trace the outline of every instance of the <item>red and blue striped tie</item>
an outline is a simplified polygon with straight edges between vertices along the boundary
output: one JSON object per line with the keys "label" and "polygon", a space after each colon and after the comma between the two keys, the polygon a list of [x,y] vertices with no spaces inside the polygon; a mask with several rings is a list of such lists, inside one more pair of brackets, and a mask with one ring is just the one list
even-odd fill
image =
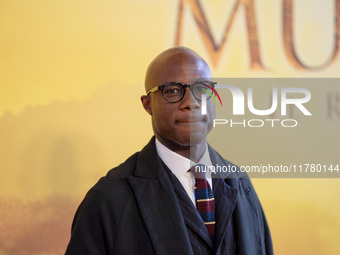
{"label": "red and blue striped tie", "polygon": [[201,169],[202,165],[198,165],[191,168],[191,172],[194,174],[195,180],[195,191],[196,207],[203,220],[206,227],[208,231],[212,241],[214,241],[215,229],[215,202],[212,190],[207,180],[206,180],[202,171],[197,171],[197,169]]}

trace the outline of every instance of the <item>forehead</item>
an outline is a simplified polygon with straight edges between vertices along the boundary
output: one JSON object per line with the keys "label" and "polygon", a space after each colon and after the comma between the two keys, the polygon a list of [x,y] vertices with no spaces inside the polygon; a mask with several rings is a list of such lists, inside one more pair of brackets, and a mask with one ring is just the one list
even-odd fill
{"label": "forehead", "polygon": [[185,83],[189,83],[198,78],[211,78],[211,73],[209,68],[205,61],[199,56],[190,52],[180,52],[176,54],[169,54],[161,57],[157,59],[151,64],[147,73],[146,84],[149,89],[155,86],[163,84],[170,81]]}

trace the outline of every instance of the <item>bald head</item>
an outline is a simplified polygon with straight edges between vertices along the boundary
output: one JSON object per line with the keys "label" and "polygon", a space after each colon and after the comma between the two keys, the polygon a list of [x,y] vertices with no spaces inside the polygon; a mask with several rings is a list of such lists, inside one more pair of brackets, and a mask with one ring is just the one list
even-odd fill
{"label": "bald head", "polygon": [[205,61],[197,53],[190,49],[185,47],[173,47],[159,54],[150,64],[147,70],[145,80],[145,90],[146,92],[150,89],[158,85],[161,85],[167,82],[176,81],[177,77],[192,71],[193,70],[197,70],[197,73],[204,74],[204,77],[199,78],[211,78],[211,72],[209,67]]}

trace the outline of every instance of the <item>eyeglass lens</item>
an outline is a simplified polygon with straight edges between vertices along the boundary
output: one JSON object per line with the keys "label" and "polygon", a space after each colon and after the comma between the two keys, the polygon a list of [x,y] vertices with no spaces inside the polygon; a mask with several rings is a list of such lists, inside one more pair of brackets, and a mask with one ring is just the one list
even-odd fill
{"label": "eyeglass lens", "polygon": [[[175,102],[180,100],[183,96],[185,91],[184,90],[183,86],[180,85],[175,83],[170,83],[165,86],[164,85],[163,94],[166,100],[170,102]],[[210,98],[209,92],[211,94],[214,92],[210,89],[211,85],[207,83],[201,82],[197,82],[190,86],[192,86],[191,90],[194,96],[197,100],[201,100],[203,94],[207,94],[207,99]]]}

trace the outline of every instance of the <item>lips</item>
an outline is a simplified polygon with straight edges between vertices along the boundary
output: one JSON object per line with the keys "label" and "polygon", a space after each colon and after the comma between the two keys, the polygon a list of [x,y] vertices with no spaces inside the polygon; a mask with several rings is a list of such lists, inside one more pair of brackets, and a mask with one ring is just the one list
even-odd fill
{"label": "lips", "polygon": [[188,116],[187,116],[180,118],[177,119],[177,122],[182,123],[191,123],[202,122],[204,120],[203,116],[194,116],[190,115]]}

